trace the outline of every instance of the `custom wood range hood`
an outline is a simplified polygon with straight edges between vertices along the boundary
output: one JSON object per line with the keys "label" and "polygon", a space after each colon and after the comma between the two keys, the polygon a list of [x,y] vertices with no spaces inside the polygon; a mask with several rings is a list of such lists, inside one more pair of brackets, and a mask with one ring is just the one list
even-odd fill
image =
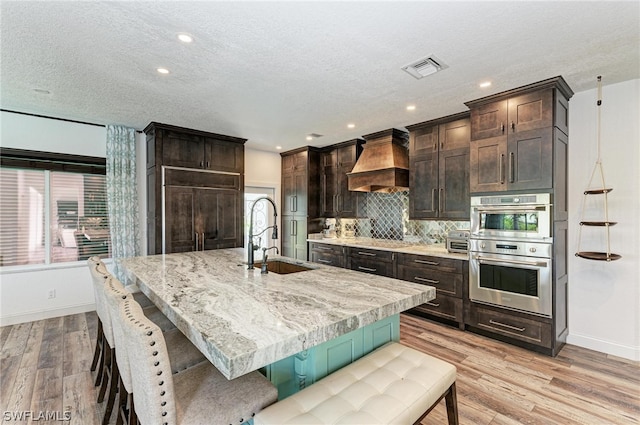
{"label": "custom wood range hood", "polygon": [[363,136],[366,142],[363,146],[363,151],[351,172],[347,173],[348,181],[348,187],[349,191],[372,192],[393,192],[399,190],[409,190],[409,180],[408,133],[397,129],[391,129]]}

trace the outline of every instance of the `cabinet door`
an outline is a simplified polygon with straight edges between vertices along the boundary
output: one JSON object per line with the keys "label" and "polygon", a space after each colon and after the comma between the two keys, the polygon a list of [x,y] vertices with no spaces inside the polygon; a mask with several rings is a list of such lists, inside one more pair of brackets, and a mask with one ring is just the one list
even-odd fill
{"label": "cabinet door", "polygon": [[301,152],[289,154],[282,156],[282,173],[289,173],[296,170],[305,169],[307,164],[308,153],[305,151]]}
{"label": "cabinet door", "polygon": [[439,176],[438,209],[440,218],[463,219],[468,219],[470,215],[469,174],[470,161],[469,156],[469,148],[467,147],[454,150],[444,150],[439,153]]}
{"label": "cabinet door", "polygon": [[462,149],[468,149],[470,141],[470,137],[471,127],[469,118],[464,118],[439,125],[439,150],[444,151]]}
{"label": "cabinet door", "polygon": [[326,152],[321,155],[321,215],[324,217],[335,217],[337,210],[337,198],[338,194],[337,181],[337,150],[333,150],[330,152]]}
{"label": "cabinet door", "polygon": [[198,206],[198,214],[196,218],[197,228],[199,232],[199,241],[200,245],[199,249],[211,249],[230,248],[237,247],[242,245],[240,234],[241,230],[239,221],[243,214],[239,210],[239,192],[234,191],[210,189],[198,189],[196,201]]}
{"label": "cabinet door", "polygon": [[348,180],[347,173],[350,173],[355,165],[357,158],[357,148],[355,144],[354,145],[342,147],[337,150],[338,167],[337,170],[337,206],[338,216],[344,218],[356,218],[358,209],[358,200],[361,193],[348,190]]}
{"label": "cabinet door", "polygon": [[411,157],[410,162],[409,190],[411,195],[409,198],[409,214],[411,219],[430,218],[437,217],[438,213],[437,205],[438,187],[438,154],[436,153],[415,157]]}
{"label": "cabinet door", "polygon": [[479,106],[471,109],[471,140],[476,140],[496,137],[506,134],[507,120],[507,101],[503,100]]}
{"label": "cabinet door", "polygon": [[165,191],[165,216],[164,220],[165,236],[164,252],[169,253],[186,252],[195,250],[195,236],[196,198],[194,189],[186,187],[174,186],[166,186]]}
{"label": "cabinet door", "polygon": [[428,127],[424,127],[416,129],[410,133],[410,156],[418,156],[433,153],[438,150],[439,134],[439,125],[433,125]]}
{"label": "cabinet door", "polygon": [[205,168],[219,171],[234,172],[242,173],[244,169],[244,146],[240,144],[231,142],[218,140],[210,138],[205,138]]}
{"label": "cabinet door", "polygon": [[552,188],[553,178],[553,155],[552,136],[553,128],[546,128],[524,132],[519,132],[509,136],[508,147],[508,164],[507,168],[508,188],[512,190],[535,189],[548,189]]}
{"label": "cabinet door", "polygon": [[306,261],[307,259],[307,224],[306,217],[302,218],[291,216],[283,216],[282,221],[282,255],[288,257]]}
{"label": "cabinet door", "polygon": [[507,136],[500,136],[491,138],[479,140],[472,140],[470,147],[470,193],[503,191],[507,189],[506,180],[506,170]]}
{"label": "cabinet door", "polygon": [[518,133],[553,126],[553,89],[547,89],[539,91],[525,94],[509,99],[508,106],[509,133]]}
{"label": "cabinet door", "polygon": [[189,168],[204,168],[205,164],[204,157],[205,145],[203,137],[193,135],[180,133],[172,131],[163,131],[162,150],[162,156],[163,164],[165,165]]}

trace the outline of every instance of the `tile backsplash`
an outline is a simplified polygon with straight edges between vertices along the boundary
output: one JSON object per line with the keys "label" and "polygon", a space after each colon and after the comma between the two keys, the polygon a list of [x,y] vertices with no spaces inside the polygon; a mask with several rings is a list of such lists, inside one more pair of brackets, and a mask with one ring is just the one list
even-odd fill
{"label": "tile backsplash", "polygon": [[373,192],[364,194],[361,198],[358,207],[361,216],[367,218],[347,219],[337,219],[338,236],[343,235],[345,229],[355,229],[355,236],[402,240],[420,243],[440,243],[445,242],[447,231],[459,229],[469,229],[469,221],[409,220],[409,191],[400,191],[393,193],[379,193]]}

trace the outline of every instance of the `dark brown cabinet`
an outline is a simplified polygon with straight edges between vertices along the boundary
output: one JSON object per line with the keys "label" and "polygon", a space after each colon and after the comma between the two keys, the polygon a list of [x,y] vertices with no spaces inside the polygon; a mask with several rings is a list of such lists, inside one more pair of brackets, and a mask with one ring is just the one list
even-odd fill
{"label": "dark brown cabinet", "polygon": [[348,190],[348,184],[347,173],[351,172],[362,150],[362,145],[365,141],[360,139],[356,139],[351,141],[345,142],[325,148],[321,155],[321,180],[320,184],[321,192],[321,205],[320,216],[325,217],[354,218],[358,216],[358,197],[363,195],[359,192],[353,192]]}
{"label": "dark brown cabinet", "polygon": [[334,245],[322,243],[310,242],[309,245],[310,252],[309,261],[321,264],[344,268],[346,263],[345,258],[345,247],[341,245]]}
{"label": "dark brown cabinet", "polygon": [[349,269],[382,276],[391,277],[395,277],[395,254],[394,252],[364,248],[349,247],[347,260]]}
{"label": "dark brown cabinet", "polygon": [[281,234],[282,250],[281,255],[307,261],[308,252],[306,239],[309,233],[315,233],[321,231],[319,216],[320,192],[319,188],[320,150],[312,147],[306,147],[281,153],[282,163],[282,230]]}
{"label": "dark brown cabinet", "polygon": [[410,189],[409,206],[409,214],[411,219],[426,219],[430,218],[449,219],[464,219],[469,217],[469,158],[470,124],[468,112],[406,127],[410,130],[410,168],[409,185]]}
{"label": "dark brown cabinet", "polygon": [[243,246],[243,240],[244,144],[244,139],[151,122],[145,129],[147,141],[147,205],[148,253],[153,254],[236,247]]}
{"label": "dark brown cabinet", "polygon": [[471,110],[470,193],[513,191],[550,190],[554,188],[554,174],[566,168],[566,162],[560,165],[558,157],[554,162],[554,143],[558,138],[557,131],[567,135],[568,127],[568,99],[573,94],[561,77],[556,77],[545,81],[466,103]]}
{"label": "dark brown cabinet", "polygon": [[457,323],[460,328],[464,329],[464,301],[467,293],[468,271],[468,262],[463,260],[413,254],[399,253],[397,257],[397,278],[404,280],[436,287],[436,298],[413,309],[412,313],[424,314]]}

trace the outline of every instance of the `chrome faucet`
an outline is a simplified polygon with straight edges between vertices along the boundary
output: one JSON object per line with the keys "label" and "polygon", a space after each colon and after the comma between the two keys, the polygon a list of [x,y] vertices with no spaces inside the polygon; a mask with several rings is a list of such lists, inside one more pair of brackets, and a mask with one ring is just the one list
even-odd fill
{"label": "chrome faucet", "polygon": [[273,247],[266,248],[262,248],[263,254],[263,256],[261,266],[261,274],[267,274],[268,272],[268,268],[267,257],[268,259],[267,251],[272,250],[270,249],[275,249],[276,254],[279,254],[279,249],[275,246],[271,246]]}
{"label": "chrome faucet", "polygon": [[[264,196],[255,200],[251,207],[249,221],[250,219],[249,228],[249,234],[247,251],[248,251],[247,265],[249,270],[252,270],[254,267],[254,251],[260,248],[259,245],[255,245],[253,238],[260,235],[266,231],[271,228],[273,229],[271,239],[275,240],[278,239],[277,220],[277,211],[275,202],[271,198]],[[253,214],[255,205],[262,200],[266,200],[272,204],[274,212],[274,225],[266,228],[258,234],[253,235]],[[266,263],[266,259],[263,263]],[[266,250],[265,253],[266,256]]]}

